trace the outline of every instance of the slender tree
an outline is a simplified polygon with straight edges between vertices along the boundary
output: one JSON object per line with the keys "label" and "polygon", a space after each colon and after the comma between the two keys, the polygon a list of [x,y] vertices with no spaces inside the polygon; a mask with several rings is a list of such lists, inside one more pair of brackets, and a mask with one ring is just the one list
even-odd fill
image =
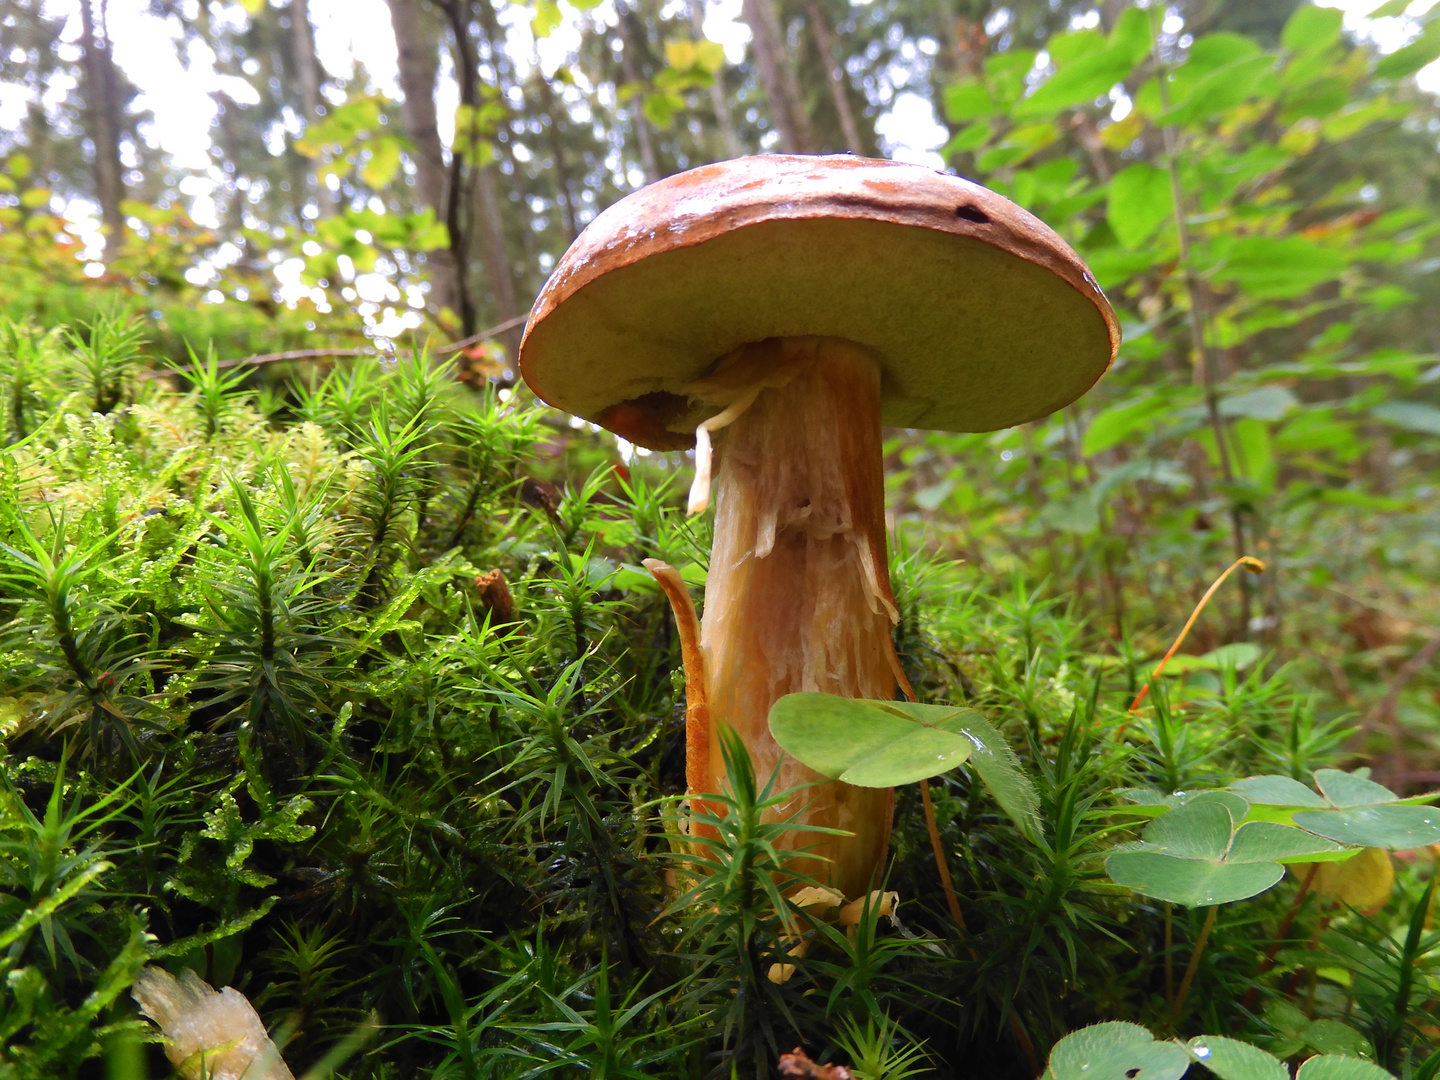
{"label": "slender tree", "polygon": [[418,0],[387,0],[396,41],[398,74],[403,96],[402,111],[406,131],[412,145],[417,199],[449,227],[449,246],[427,253],[429,275],[435,307],[452,311],[465,327],[474,327],[473,305],[465,283],[466,237],[458,217],[458,197],[452,213],[453,178],[464,168],[463,161],[448,162],[439,134],[435,100],[438,30],[423,14]]}
{"label": "slender tree", "polygon": [[95,187],[107,236],[106,257],[111,258],[121,245],[124,229],[124,218],[121,208],[125,193],[120,147],[121,119],[120,80],[113,58],[107,23],[107,0],[81,0],[81,38],[88,133],[92,144],[92,164]]}
{"label": "slender tree", "polygon": [[780,150],[789,153],[811,153],[814,148],[809,121],[790,56],[783,27],[773,0],[744,0],[741,17],[751,31],[755,62],[780,142]]}

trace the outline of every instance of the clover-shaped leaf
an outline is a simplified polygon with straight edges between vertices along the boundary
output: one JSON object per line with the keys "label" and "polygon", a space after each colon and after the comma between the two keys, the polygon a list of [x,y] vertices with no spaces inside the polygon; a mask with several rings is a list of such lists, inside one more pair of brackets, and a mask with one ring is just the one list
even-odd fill
{"label": "clover-shaped leaf", "polygon": [[1043,835],[1036,794],[1015,755],[998,731],[977,711],[960,707],[845,698],[828,694],[805,692],[786,695],[774,703],[769,714],[770,733],[787,753],[824,776],[860,787],[891,787],[933,777],[967,762],[992,792],[1003,809],[1032,841]]}
{"label": "clover-shaped leaf", "polygon": [[1124,1022],[1105,1022],[1081,1029],[1061,1039],[1052,1050],[1045,1080],[1180,1080],[1192,1061],[1185,1048],[1174,1042],[1157,1042],[1148,1030],[1138,1025]]}
{"label": "clover-shaped leaf", "polygon": [[1433,800],[1437,793],[1403,798],[1364,776],[1331,769],[1321,769],[1314,774],[1321,794],[1288,777],[1274,776],[1250,777],[1230,785],[1228,790],[1250,803],[1250,819],[1292,824],[1345,845],[1396,850],[1420,847],[1440,842],[1440,810],[1422,804]]}
{"label": "clover-shaped leaf", "polygon": [[1196,796],[1147,825],[1140,842],[1119,847],[1106,859],[1106,869],[1113,881],[1153,898],[1189,906],[1207,906],[1243,900],[1269,889],[1284,876],[1284,862],[1307,861],[1342,850],[1338,844],[1274,822],[1254,822],[1235,827],[1229,798],[1219,793]]}
{"label": "clover-shaped leaf", "polygon": [[1241,797],[1225,791],[1191,792],[1176,792],[1167,794],[1152,787],[1119,789],[1116,794],[1135,804],[1134,808],[1126,808],[1126,812],[1148,817],[1157,817],[1198,797],[1221,802],[1229,809],[1234,820],[1244,820],[1250,805]]}
{"label": "clover-shaped leaf", "polygon": [[1296,1075],[1296,1080],[1394,1080],[1393,1074],[1374,1064],[1352,1057],[1328,1054],[1311,1057],[1302,1064]]}
{"label": "clover-shaped leaf", "polygon": [[1220,1080],[1289,1080],[1289,1071],[1281,1061],[1257,1047],[1227,1037],[1204,1035],[1190,1040],[1187,1047],[1192,1057],[1201,1063]]}

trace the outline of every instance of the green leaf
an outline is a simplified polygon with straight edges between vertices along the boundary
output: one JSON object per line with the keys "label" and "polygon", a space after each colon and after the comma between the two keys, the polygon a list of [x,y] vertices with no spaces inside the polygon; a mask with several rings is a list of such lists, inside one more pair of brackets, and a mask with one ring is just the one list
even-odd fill
{"label": "green leaf", "polygon": [[1321,1054],[1335,1054],[1357,1059],[1374,1060],[1374,1050],[1370,1040],[1362,1033],[1336,1020],[1321,1018],[1310,1022],[1303,1027],[1301,1037],[1307,1046]]}
{"label": "green leaf", "polygon": [[677,112],[683,109],[685,103],[683,97],[674,93],[660,91],[645,95],[643,100],[642,111],[649,122],[659,130],[665,130],[670,126]]}
{"label": "green leaf", "polygon": [[1172,219],[1174,212],[1173,191],[1168,173],[1150,164],[1136,163],[1116,174],[1110,182],[1107,198],[1107,216],[1112,229],[1123,246],[1133,250],[1150,238],[1163,224]]}
{"label": "green leaf", "polygon": [[1178,106],[1160,118],[1164,124],[1188,124],[1207,119],[1238,105],[1260,92],[1268,76],[1273,80],[1274,58],[1265,53],[1236,60],[1204,75],[1197,80]]}
{"label": "green leaf", "polygon": [[946,118],[955,123],[962,123],[993,115],[996,111],[996,106],[986,86],[978,82],[954,83],[946,87],[943,94],[943,103]]}
{"label": "green leaf", "polygon": [[1281,420],[1293,409],[1299,406],[1299,399],[1287,388],[1279,386],[1269,386],[1225,397],[1218,404],[1220,415],[1230,418],[1248,418],[1269,421]]}
{"label": "green leaf", "polygon": [[1337,846],[1288,826],[1265,822],[1246,824],[1234,829],[1232,807],[1209,793],[1197,796],[1153,821],[1145,830],[1139,843],[1119,847],[1106,860],[1106,868],[1112,880],[1147,896],[1188,906],[1208,906],[1246,899],[1272,887],[1285,875],[1282,863],[1338,851]]}
{"label": "green leaf", "polygon": [[1232,783],[1227,790],[1237,793],[1249,803],[1268,806],[1307,807],[1323,808],[1327,805],[1323,799],[1302,783],[1285,776],[1274,775],[1250,777]]}
{"label": "green leaf", "polygon": [[1252,1045],[1222,1036],[1202,1035],[1189,1040],[1188,1046],[1191,1056],[1221,1080],[1289,1080],[1289,1072],[1283,1063],[1268,1053]]}
{"label": "green leaf", "polygon": [[966,761],[981,743],[966,732],[966,724],[983,718],[973,710],[941,706],[906,706],[923,712],[919,716],[900,711],[901,703],[841,698],[835,695],[808,692],[785,695],[772,706],[769,716],[770,730],[782,749],[820,774],[858,786],[891,787],[937,775]]}
{"label": "green leaf", "polygon": [[[1044,835],[1039,799],[1032,783],[1025,774],[1018,758],[999,732],[984,717],[967,722],[966,735],[980,742],[970,759],[969,766],[980,777],[1002,808],[1028,839],[1038,843]],[[911,708],[926,708],[922,706],[907,706]]]}
{"label": "green leaf", "polygon": [[1395,80],[1413,74],[1440,57],[1440,20],[1430,22],[1414,42],[1380,59],[1376,66],[1375,73],[1378,78]]}
{"label": "green leaf", "polygon": [[362,170],[362,177],[367,184],[374,188],[381,188],[389,184],[399,170],[401,163],[401,148],[399,140],[394,138],[377,138],[370,143],[370,156]]}
{"label": "green leaf", "polygon": [[1111,88],[1126,79],[1135,65],[1126,51],[1112,48],[1085,56],[1063,67],[1031,94],[1019,102],[1013,111],[1016,117],[1036,117],[1052,115],[1060,110],[1091,101],[1108,93]]}
{"label": "green leaf", "polygon": [[978,120],[963,128],[952,137],[940,151],[942,157],[947,159],[954,154],[971,151],[979,148],[988,142],[992,133],[991,125],[986,120]]}
{"label": "green leaf", "polygon": [[1320,1055],[1309,1059],[1302,1064],[1296,1075],[1296,1080],[1394,1080],[1393,1074],[1371,1063],[1354,1058],[1335,1055]]}
{"label": "green leaf", "polygon": [[1130,852],[1109,856],[1106,861],[1107,874],[1117,883],[1152,898],[1193,907],[1219,905],[1249,898],[1268,890],[1284,877],[1284,868],[1277,864],[1267,863],[1230,865],[1147,852]]}
{"label": "green leaf", "polygon": [[1104,50],[1108,44],[1104,35],[1095,29],[1082,29],[1058,34],[1050,38],[1046,46],[1048,52],[1055,63],[1063,67],[1087,55]]}
{"label": "green leaf", "polygon": [[1153,38],[1150,11],[1135,7],[1127,7],[1120,15],[1110,37],[1111,48],[1127,57],[1132,65],[1140,63],[1151,55]]}
{"label": "green leaf", "polygon": [[535,12],[531,22],[532,32],[536,38],[542,39],[547,37],[559,26],[563,19],[557,0],[538,0]]}
{"label": "green leaf", "polygon": [[1316,785],[1333,806],[1347,807],[1377,806],[1396,802],[1398,797],[1387,788],[1363,776],[1334,769],[1321,769],[1315,772]]}
{"label": "green leaf", "polygon": [[1282,864],[1307,861],[1315,861],[1317,857],[1345,853],[1345,849],[1339,845],[1311,835],[1301,830],[1277,823],[1259,821],[1242,824],[1235,834],[1227,859],[1232,862],[1274,862]]}
{"label": "green leaf", "polygon": [[1417,402],[1401,401],[1394,401],[1380,404],[1371,410],[1371,415],[1394,426],[1420,434],[1440,436],[1440,408]]}
{"label": "green leaf", "polygon": [[1420,804],[1434,798],[1433,794],[1401,799],[1388,789],[1362,776],[1331,769],[1318,770],[1315,777],[1323,798],[1297,782],[1282,776],[1251,777],[1231,784],[1229,790],[1246,799],[1252,805],[1251,820],[1277,821],[1294,825],[1340,844],[1401,850],[1440,842],[1440,809]]}
{"label": "green leaf", "polygon": [[1329,811],[1297,811],[1291,816],[1295,825],[1344,844],[1398,850],[1406,850],[1440,843],[1440,810],[1421,806],[1393,805]]}
{"label": "green leaf", "polygon": [[1335,8],[1324,8],[1306,4],[1297,9],[1287,21],[1282,31],[1281,40],[1283,47],[1291,52],[1303,54],[1318,52],[1339,41],[1343,27],[1343,12]]}
{"label": "green leaf", "polygon": [[1106,1022],[1082,1029],[1064,1037],[1053,1047],[1046,1073],[1047,1080],[1128,1080],[1180,1080],[1190,1066],[1190,1058],[1184,1047],[1174,1042],[1157,1042],[1148,1030],[1138,1025],[1124,1022]]}
{"label": "green leaf", "polygon": [[834,695],[807,692],[785,695],[770,708],[769,729],[779,745],[793,757],[824,776],[858,786],[884,788],[929,778],[967,762],[1026,836],[1037,840],[1042,834],[1038,799],[1016,756],[996,729],[976,710],[949,706],[844,698]]}
{"label": "green leaf", "polygon": [[1317,285],[1335,279],[1349,264],[1344,252],[1321,247],[1302,237],[1293,235],[1282,237],[1250,236],[1240,238],[1227,245],[1222,262],[1213,275],[1217,280],[1233,282],[1252,296],[1259,298],[1287,298],[1301,295]]}
{"label": "green leaf", "polygon": [[1161,397],[1147,397],[1113,406],[1100,413],[1091,420],[1082,440],[1081,451],[1087,457],[1092,457],[1126,440],[1133,434],[1146,427],[1153,418],[1167,410],[1169,404]]}

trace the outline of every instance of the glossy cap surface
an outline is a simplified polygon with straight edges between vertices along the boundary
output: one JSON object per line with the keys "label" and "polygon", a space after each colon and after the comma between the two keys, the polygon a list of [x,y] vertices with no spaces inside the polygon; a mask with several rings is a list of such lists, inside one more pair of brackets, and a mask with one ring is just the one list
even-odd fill
{"label": "glossy cap surface", "polygon": [[1109,367],[1120,339],[1115,314],[1078,256],[1052,229],[1007,199],[968,181],[919,166],[843,156],[760,155],[701,167],[664,179],[624,198],[596,217],[560,260],[532,310],[521,349],[521,372],[540,398],[646,446],[662,450],[693,445],[693,427],[717,410],[685,398],[684,388],[737,346],[774,337],[818,335],[850,339],[871,348],[881,364],[883,421],[889,425],[959,431],[993,430],[1043,417],[1082,396]]}

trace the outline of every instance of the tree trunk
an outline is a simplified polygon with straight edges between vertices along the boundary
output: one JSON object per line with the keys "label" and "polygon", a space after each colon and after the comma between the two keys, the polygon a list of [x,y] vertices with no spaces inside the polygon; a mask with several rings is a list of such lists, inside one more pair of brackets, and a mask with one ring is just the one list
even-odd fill
{"label": "tree trunk", "polygon": [[[640,98],[632,99],[630,111],[642,165],[647,183],[653,183],[662,177],[653,141],[651,127],[643,112]],[[636,45],[634,20],[640,20],[640,13],[622,6],[617,13],[622,41],[621,60],[622,71],[626,82],[634,86],[640,85],[640,76],[635,63]]]}
{"label": "tree trunk", "polygon": [[465,232],[451,205],[451,180],[439,134],[434,96],[436,82],[435,35],[425,33],[417,0],[387,0],[397,47],[398,75],[404,99],[402,111],[407,133],[414,148],[417,194],[422,205],[430,208],[450,229],[450,247],[427,253],[434,304],[437,309],[448,309],[460,319],[465,334],[473,332],[473,307],[465,287]]}
{"label": "tree trunk", "polygon": [[[494,166],[486,166],[475,173],[475,190],[480,230],[481,252],[491,290],[496,322],[508,322],[519,314],[516,292],[508,250],[502,226],[502,211]],[[501,333],[498,338],[504,346],[510,364],[513,369],[518,361],[518,350],[523,328],[515,327]]]}
{"label": "tree trunk", "polygon": [[[307,129],[321,119],[323,111],[320,89],[322,77],[320,64],[315,49],[313,29],[308,12],[308,0],[290,0],[289,15],[291,33],[292,57],[300,89],[304,117]],[[332,217],[337,210],[335,193],[330,192],[318,178],[325,164],[325,157],[316,161],[316,206],[321,217]]]}
{"label": "tree trunk", "polygon": [[83,65],[87,103],[87,124],[93,147],[93,167],[97,195],[107,236],[105,257],[108,261],[118,250],[123,236],[124,222],[121,206],[125,194],[119,144],[120,128],[119,82],[108,37],[106,0],[81,0]]}
{"label": "tree trunk", "polygon": [[289,15],[291,25],[293,54],[307,125],[316,122],[322,115],[322,104],[320,96],[320,66],[315,50],[313,30],[308,13],[308,0],[291,0]]}
{"label": "tree trunk", "polygon": [[813,153],[813,142],[794,70],[790,62],[785,36],[772,0],[743,0],[741,16],[751,31],[756,64],[775,125],[780,137],[780,149],[787,153]]}
{"label": "tree trunk", "polygon": [[[493,307],[492,315],[497,322],[509,321],[517,314],[515,284],[503,227],[502,208],[495,168],[492,163],[475,169],[466,188],[474,232],[490,289]],[[470,5],[467,0],[451,0],[443,6],[450,20],[455,49],[455,63],[461,103],[475,110],[480,106],[480,70],[474,42],[469,35]],[[497,80],[503,93],[509,68],[502,69],[496,55],[501,38],[493,9],[482,2],[479,8],[481,27],[481,44],[489,49]],[[511,367],[517,363],[520,328],[499,335]],[[460,173],[452,170],[452,183]],[[501,148],[508,153],[508,140]]]}
{"label": "tree trunk", "polygon": [[558,101],[536,57],[535,76],[537,81],[556,175],[557,201],[560,210],[567,245],[575,239],[579,231],[575,209],[571,174],[564,151],[561,125],[564,107],[563,101]]}
{"label": "tree trunk", "polygon": [[[710,86],[710,94],[726,157],[734,159],[742,156],[742,149],[737,134],[724,85],[723,68],[715,74]],[[689,0],[689,12],[696,39],[704,40],[704,0]]]}
{"label": "tree trunk", "polygon": [[865,152],[851,105],[843,61],[837,59],[833,33],[818,0],[807,0],[807,7],[811,28],[827,78],[827,82],[848,151],[857,156],[864,156]]}

